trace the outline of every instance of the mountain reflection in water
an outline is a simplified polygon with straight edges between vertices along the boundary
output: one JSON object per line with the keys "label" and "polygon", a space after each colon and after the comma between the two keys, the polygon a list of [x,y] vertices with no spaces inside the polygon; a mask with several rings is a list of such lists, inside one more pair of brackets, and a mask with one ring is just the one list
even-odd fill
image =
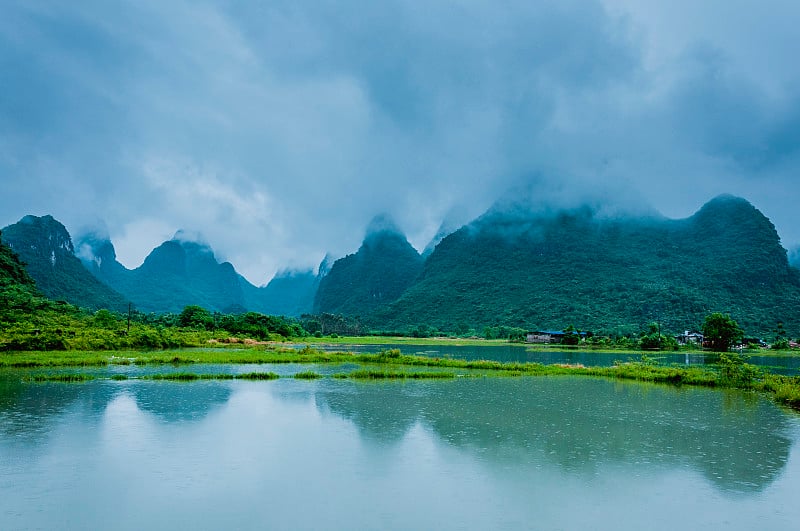
{"label": "mountain reflection in water", "polygon": [[495,462],[522,467],[536,466],[542,459],[555,463],[570,474],[596,474],[600,464],[621,463],[644,467],[687,465],[700,472],[720,490],[739,492],[760,491],[776,479],[786,464],[792,446],[785,414],[765,399],[743,393],[691,388],[681,388],[586,378],[478,379],[434,384],[350,383],[348,390],[322,388],[315,394],[317,407],[353,421],[365,439],[380,444],[400,441],[417,422],[429,427],[441,440]]}

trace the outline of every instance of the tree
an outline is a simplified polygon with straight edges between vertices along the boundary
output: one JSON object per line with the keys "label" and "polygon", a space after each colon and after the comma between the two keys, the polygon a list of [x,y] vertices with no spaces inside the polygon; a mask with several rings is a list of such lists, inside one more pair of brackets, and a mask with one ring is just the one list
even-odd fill
{"label": "tree", "polygon": [[178,317],[178,324],[182,327],[200,329],[212,329],[214,325],[213,315],[208,310],[196,305],[189,305],[184,308]]}
{"label": "tree", "polygon": [[578,345],[580,341],[580,332],[576,330],[574,326],[570,324],[563,330],[564,334],[560,344],[569,345]]}
{"label": "tree", "polygon": [[672,350],[677,348],[677,341],[671,336],[667,336],[660,333],[660,324],[653,322],[648,325],[648,333],[643,333],[639,340],[639,345],[641,349],[656,350],[662,350],[660,349]]}
{"label": "tree", "polygon": [[744,332],[739,326],[737,322],[730,317],[730,315],[716,312],[706,316],[702,328],[705,341],[709,342],[712,350],[721,352],[729,350],[733,344],[740,342],[743,338]]}
{"label": "tree", "polygon": [[783,322],[778,321],[776,329],[772,330],[775,332],[775,339],[770,348],[777,350],[788,349],[790,346],[789,341],[786,336],[786,331],[785,331]]}

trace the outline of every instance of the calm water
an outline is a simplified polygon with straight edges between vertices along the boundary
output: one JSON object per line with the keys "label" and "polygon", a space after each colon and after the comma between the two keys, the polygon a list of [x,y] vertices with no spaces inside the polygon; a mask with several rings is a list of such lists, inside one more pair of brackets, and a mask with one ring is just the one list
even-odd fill
{"label": "calm water", "polygon": [[[800,451],[800,419],[756,395],[569,377],[461,379],[450,381],[363,383],[337,380],[248,382],[236,381],[188,383],[102,380],[81,384],[23,384],[18,371],[0,372],[0,529],[671,529],[793,529],[800,520]],[[260,367],[290,374],[292,366]],[[228,367],[233,372],[246,372],[253,367]]]}
{"label": "calm water", "polygon": [[[545,364],[568,363],[589,366],[611,366],[616,362],[639,361],[642,354],[597,352],[582,350],[558,350],[557,348],[545,350],[528,350],[525,345],[514,345],[466,346],[446,345],[424,346],[399,343],[388,343],[375,345],[315,344],[312,347],[327,351],[377,352],[388,349],[398,349],[404,354],[415,354],[434,357],[474,360],[484,359],[505,362],[533,362]],[[745,352],[749,363],[765,368],[775,373],[787,375],[800,375],[800,356],[795,355],[783,356],[767,356]],[[716,354],[661,352],[647,352],[648,356],[665,365],[671,364],[700,365],[717,363],[718,358]],[[302,348],[306,344],[294,344],[298,348]]]}

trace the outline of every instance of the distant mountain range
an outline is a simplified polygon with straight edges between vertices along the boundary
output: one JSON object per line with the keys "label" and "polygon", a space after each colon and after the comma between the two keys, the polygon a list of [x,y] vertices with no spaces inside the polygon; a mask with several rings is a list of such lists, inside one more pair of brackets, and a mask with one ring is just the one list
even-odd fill
{"label": "distant mountain range", "polygon": [[248,310],[277,315],[297,316],[311,311],[318,281],[314,272],[284,272],[276,276],[266,287],[256,287],[239,274],[229,262],[219,262],[208,244],[190,238],[180,230],[171,240],[165,242],[151,252],[140,267],[130,270],[118,262],[113,245],[107,236],[90,233],[79,238],[79,254],[86,268],[96,277],[129,297],[141,312],[178,312],[188,305],[198,305],[210,310],[225,313],[240,313]]}
{"label": "distant mountain range", "polygon": [[264,313],[299,316],[310,311],[358,316],[372,329],[408,330],[419,325],[431,325],[447,331],[501,325],[559,330],[570,323],[581,329],[616,333],[634,333],[656,320],[667,330],[697,328],[706,314],[715,310],[730,313],[751,334],[768,336],[780,320],[790,334],[800,334],[800,271],[791,266],[772,223],[744,199],[723,195],[710,201],[691,217],[675,221],[654,215],[610,216],[600,209],[589,207],[536,212],[518,201],[499,203],[481,217],[451,233],[444,230],[421,256],[388,217],[375,218],[357,252],[331,263],[327,258],[317,274],[311,271],[281,272],[266,286],[257,288],[237,273],[229,262],[219,263],[210,247],[181,233],[152,251],[141,266],[130,271],[117,261],[113,245],[104,235],[86,234],[77,240],[77,257],[66,229],[51,217],[28,217],[2,230],[2,237],[20,256],[42,292],[82,306],[120,309],[130,299],[143,312],[177,312],[191,303],[222,312],[258,311]]}

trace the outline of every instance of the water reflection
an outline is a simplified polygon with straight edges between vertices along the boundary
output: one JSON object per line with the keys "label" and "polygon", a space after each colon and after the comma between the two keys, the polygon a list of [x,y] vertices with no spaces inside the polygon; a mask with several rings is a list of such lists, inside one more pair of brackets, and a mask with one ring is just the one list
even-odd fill
{"label": "water reflection", "polygon": [[168,422],[199,421],[206,417],[212,410],[227,402],[231,395],[231,387],[222,382],[208,381],[186,383],[166,382],[126,382],[126,387],[140,409],[153,414]]}
{"label": "water reflection", "polygon": [[625,463],[632,467],[687,466],[699,471],[718,488],[734,492],[760,491],[774,481],[785,466],[792,446],[785,414],[765,399],[740,393],[697,389],[677,389],[668,387],[581,378],[472,379],[448,383],[376,384],[350,383],[346,393],[338,389],[320,389],[315,396],[319,407],[355,422],[365,440],[400,441],[417,421],[429,426],[440,439],[500,465],[536,466],[544,459],[571,473],[594,476],[602,464]]}
{"label": "water reflection", "polygon": [[585,378],[498,378],[370,384],[329,379],[310,382],[286,378],[271,382],[221,381],[211,382],[95,381],[84,384],[22,384],[18,378],[0,384],[0,529],[104,529],[329,529],[560,529],[790,528],[800,516],[793,497],[800,485],[800,463],[788,456],[800,433],[800,423],[760,396],[623,383]]}
{"label": "water reflection", "polygon": [[416,426],[422,426],[442,443],[461,450],[479,460],[500,468],[535,469],[547,463],[579,477],[595,477],[610,464],[638,468],[687,468],[700,472],[714,487],[727,492],[759,492],[775,481],[786,465],[792,444],[787,415],[763,397],[739,392],[660,386],[586,378],[491,378],[458,380],[453,382],[365,383],[339,381],[264,383],[206,381],[189,383],[139,381],[97,381],[84,384],[28,384],[7,373],[0,378],[0,435],[8,441],[39,442],[67,415],[90,423],[106,414],[113,402],[131,404],[135,409],[153,416],[160,424],[199,423],[216,410],[222,410],[239,389],[256,389],[270,394],[285,407],[314,403],[319,414],[343,418],[355,426],[367,447],[384,448],[400,444]]}
{"label": "water reflection", "polygon": [[220,382],[208,381],[185,383],[138,381],[73,383],[27,383],[22,380],[26,373],[19,371],[5,371],[0,374],[0,432],[14,436],[30,436],[46,433],[52,420],[68,411],[81,411],[88,417],[94,417],[104,412],[110,402],[123,392],[131,396],[139,409],[153,414],[167,422],[196,421],[202,420],[210,411],[229,400],[231,393],[231,387]]}

